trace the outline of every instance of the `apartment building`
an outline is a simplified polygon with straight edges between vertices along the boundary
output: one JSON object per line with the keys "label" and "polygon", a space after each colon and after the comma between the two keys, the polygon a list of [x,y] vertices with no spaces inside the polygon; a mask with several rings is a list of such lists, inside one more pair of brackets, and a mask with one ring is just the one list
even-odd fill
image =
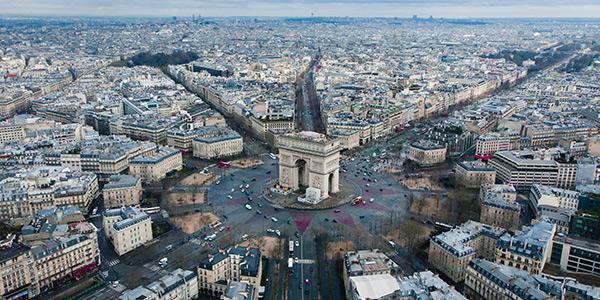
{"label": "apartment building", "polygon": [[34,259],[38,283],[41,291],[54,288],[68,280],[77,280],[86,274],[96,269],[100,264],[100,255],[98,245],[96,228],[90,223],[88,223],[92,229],[87,233],[81,233],[64,236],[51,239],[32,247],[31,252]]}
{"label": "apartment building", "polygon": [[141,299],[150,300],[170,300],[174,299],[181,300],[190,300],[197,299],[198,295],[198,278],[195,272],[178,268],[154,282],[150,283],[146,287],[140,286],[132,290],[124,291],[119,298],[121,300],[137,300]]}
{"label": "apartment building", "polygon": [[200,293],[212,296],[219,296],[225,293],[231,280],[246,283],[253,286],[254,290],[258,290],[261,281],[262,269],[261,255],[259,249],[255,248],[233,247],[226,250],[217,252],[210,255],[199,264],[198,269],[198,281]]}
{"label": "apartment building", "polygon": [[575,211],[578,209],[579,201],[579,192],[543,185],[533,184],[530,191],[529,199],[536,215],[541,213],[544,210],[556,210],[561,208]]}
{"label": "apartment building", "polygon": [[429,264],[447,276],[456,283],[463,281],[465,277],[465,270],[468,263],[472,258],[483,257],[492,260],[495,254],[496,242],[507,230],[470,220],[455,228],[447,232],[435,236],[431,238],[429,249]]}
{"label": "apartment building", "polygon": [[549,263],[559,266],[561,271],[582,274],[589,274],[600,278],[600,245],[597,240],[590,240],[570,237],[560,234],[556,234],[552,242],[552,249]]}
{"label": "apartment building", "polygon": [[214,135],[207,135],[196,137],[193,141],[193,156],[204,159],[211,159],[234,156],[243,152],[243,139],[238,133],[232,130],[225,132],[220,132]]}
{"label": "apartment building", "polygon": [[416,142],[411,143],[408,148],[409,154],[408,153],[409,158],[416,163],[421,166],[430,166],[444,162],[446,158],[446,147],[430,141],[425,140],[421,140]]}
{"label": "apartment building", "polygon": [[480,198],[482,202],[480,217],[480,222],[497,227],[504,228],[513,232],[520,228],[520,218],[521,208],[520,204],[516,203],[516,189],[511,185],[497,185],[485,185],[481,187],[480,194]]}
{"label": "apartment building", "polygon": [[139,205],[143,190],[142,189],[141,178],[129,175],[113,175],[109,177],[109,182],[103,186],[103,199],[105,208],[112,208],[126,206],[135,206]]}
{"label": "apartment building", "polygon": [[524,270],[532,274],[539,274],[543,269],[545,264],[550,256],[551,251],[552,241],[556,231],[555,225],[546,220],[542,220],[530,226],[525,226],[519,231],[513,235],[506,233],[499,238],[496,246],[496,263]]}
{"label": "apartment building", "polygon": [[437,275],[429,271],[421,271],[413,274],[409,276],[401,277],[399,275],[383,274],[368,275],[355,277],[351,278],[351,297],[346,299],[357,300],[382,299],[442,299],[463,300],[467,299]]}
{"label": "apartment building", "polygon": [[22,127],[22,126],[18,124],[4,123],[0,123],[0,144],[12,141],[19,141],[25,138],[25,132]]}
{"label": "apartment building", "polygon": [[[400,273],[400,267],[382,252],[377,249],[372,250],[349,251],[344,256],[344,267],[343,272],[344,284],[346,292],[346,299],[360,299],[379,298],[393,293],[399,289],[398,281],[395,275]],[[380,286],[375,290],[371,287]]]}
{"label": "apartment building", "polygon": [[109,127],[110,127],[110,133],[114,135],[125,135],[135,140],[150,141],[156,144],[165,144],[167,140],[167,131],[179,124],[174,123],[170,120],[160,116],[151,114],[141,114],[139,115],[136,114],[132,115],[124,116],[117,119],[111,120]]}
{"label": "apartment building", "polygon": [[328,130],[330,135],[335,138],[336,138],[340,141],[341,149],[352,149],[358,147],[360,144],[360,136],[358,131],[353,130],[349,130],[331,129],[333,130]]}
{"label": "apartment building", "polygon": [[143,156],[138,156],[130,161],[129,174],[140,177],[145,181],[158,181],[167,176],[167,173],[181,170],[183,166],[182,156],[179,150],[168,147],[159,147],[154,151]]}
{"label": "apartment building", "polygon": [[0,219],[5,220],[30,217],[40,210],[66,206],[78,206],[82,212],[87,212],[93,200],[98,194],[98,179],[96,175],[92,173],[82,172],[72,172],[69,168],[42,166],[26,170],[17,172],[15,176],[7,178],[0,183]]}
{"label": "apartment building", "polygon": [[496,177],[496,173],[495,169],[489,166],[486,163],[478,161],[465,161],[458,163],[455,167],[455,177],[458,183],[466,187],[473,188],[478,188],[482,185],[489,184],[494,184]]}
{"label": "apartment building", "polygon": [[152,222],[150,216],[136,207],[131,206],[126,208],[125,207],[106,210],[103,214],[103,226],[106,235],[112,243],[115,251],[118,255],[122,255],[131,251],[141,246],[147,242],[153,239],[152,226]]}
{"label": "apartment building", "polygon": [[36,271],[33,264],[33,260],[30,251],[30,247],[16,241],[14,234],[0,243],[0,296],[4,299],[28,299],[36,297],[39,293],[39,289],[37,282]]}
{"label": "apartment building", "polygon": [[[5,118],[13,116],[14,114],[24,110],[30,106],[30,102],[29,99],[32,93],[26,90],[22,92],[20,91],[11,95],[1,95],[0,100],[0,118]],[[11,98],[5,98],[4,96],[7,96]]]}
{"label": "apartment building", "polygon": [[486,155],[495,153],[501,151],[518,150],[521,145],[521,137],[518,132],[513,131],[509,132],[505,132],[501,133],[494,132],[481,135],[476,139],[475,144],[475,152],[479,154]]}
{"label": "apartment building", "polygon": [[550,277],[532,274],[523,270],[498,264],[490,261],[479,259],[475,259],[469,262],[465,284],[465,289],[464,294],[470,299],[509,300],[520,299],[524,300],[529,299],[597,299],[600,292],[600,288],[582,284],[571,278]]}

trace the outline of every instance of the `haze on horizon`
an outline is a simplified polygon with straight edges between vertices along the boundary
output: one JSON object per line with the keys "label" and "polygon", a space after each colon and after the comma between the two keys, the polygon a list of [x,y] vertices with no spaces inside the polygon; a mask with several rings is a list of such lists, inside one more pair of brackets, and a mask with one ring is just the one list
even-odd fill
{"label": "haze on horizon", "polygon": [[370,1],[364,0],[172,0],[168,1],[160,0],[13,0],[0,0],[0,15],[39,16],[191,16],[192,14],[206,16],[296,16],[339,16],[362,17],[380,16],[385,17],[408,17],[414,15],[453,18],[521,18],[529,17],[544,18],[600,18],[600,0],[374,0]]}

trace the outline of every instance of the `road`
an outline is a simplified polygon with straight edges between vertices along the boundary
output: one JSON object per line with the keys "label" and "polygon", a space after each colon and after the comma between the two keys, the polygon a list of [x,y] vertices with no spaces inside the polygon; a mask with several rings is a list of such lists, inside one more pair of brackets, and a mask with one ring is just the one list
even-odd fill
{"label": "road", "polygon": [[326,128],[322,117],[319,96],[318,98],[314,81],[314,74],[321,58],[320,54],[316,54],[311,60],[306,69],[296,77],[296,89],[295,94],[296,102],[294,119],[295,123],[295,128],[301,131],[312,131],[322,133],[326,133]]}

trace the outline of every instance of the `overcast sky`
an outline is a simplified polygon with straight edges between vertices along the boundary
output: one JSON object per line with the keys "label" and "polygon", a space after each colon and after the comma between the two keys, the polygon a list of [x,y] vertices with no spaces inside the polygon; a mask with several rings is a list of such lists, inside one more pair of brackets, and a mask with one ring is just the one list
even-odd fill
{"label": "overcast sky", "polygon": [[459,18],[478,17],[595,17],[600,18],[600,0],[0,0],[0,15],[63,16],[189,16],[193,14],[205,16],[310,16],[312,12],[316,16],[368,16],[407,17],[412,15]]}

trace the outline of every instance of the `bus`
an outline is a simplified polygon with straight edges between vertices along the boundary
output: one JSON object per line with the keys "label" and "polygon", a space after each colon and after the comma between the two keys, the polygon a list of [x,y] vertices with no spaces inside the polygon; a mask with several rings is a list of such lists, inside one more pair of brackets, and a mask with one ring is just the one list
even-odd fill
{"label": "bus", "polygon": [[289,253],[293,253],[294,251],[294,241],[290,240],[289,243]]}

